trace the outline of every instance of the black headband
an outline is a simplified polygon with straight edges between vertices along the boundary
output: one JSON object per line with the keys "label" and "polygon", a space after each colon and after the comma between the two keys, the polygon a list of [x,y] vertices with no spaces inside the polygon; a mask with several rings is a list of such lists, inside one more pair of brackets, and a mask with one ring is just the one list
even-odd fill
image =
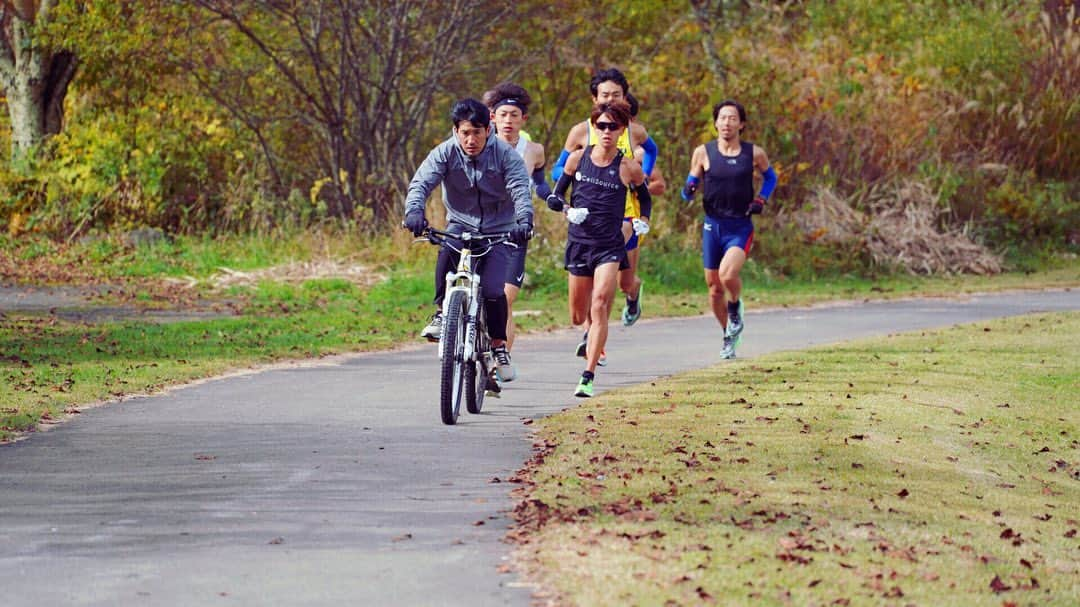
{"label": "black headband", "polygon": [[526,113],[527,107],[526,105],[522,103],[519,99],[510,97],[512,98],[507,98],[501,99],[494,104],[493,111],[504,105],[511,105],[517,107],[522,110],[522,114]]}

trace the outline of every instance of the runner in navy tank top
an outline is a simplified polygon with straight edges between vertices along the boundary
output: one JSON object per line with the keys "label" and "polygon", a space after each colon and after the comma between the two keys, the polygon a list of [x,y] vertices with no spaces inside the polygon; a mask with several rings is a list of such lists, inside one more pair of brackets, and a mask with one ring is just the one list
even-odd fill
{"label": "runner in navy tank top", "polygon": [[[761,213],[778,180],[763,149],[751,143],[741,141],[741,132],[745,126],[746,116],[744,108],[735,101],[728,100],[713,106],[713,120],[718,133],[717,141],[697,147],[693,153],[690,172],[682,194],[684,200],[691,201],[699,186],[703,186],[703,205],[705,213],[702,242],[705,279],[709,289],[710,303],[715,316],[724,330],[722,358],[734,358],[743,328],[743,306],[740,298],[742,286],[740,272],[752,247],[754,231],[751,215]],[[754,177],[759,171],[762,176],[762,187],[754,196]]]}
{"label": "runner in navy tank top", "polygon": [[[590,120],[598,135],[598,144],[571,153],[553,192],[547,199],[549,209],[566,212],[569,222],[565,266],[569,273],[569,302],[572,324],[580,326],[590,320],[585,347],[586,366],[575,392],[575,396],[592,397],[596,367],[607,340],[608,323],[620,269],[627,267],[625,244],[621,230],[628,187],[636,193],[645,215],[651,213],[651,197],[645,184],[645,176],[640,164],[617,149],[617,141],[630,123],[629,107],[624,101],[594,105]],[[574,188],[570,208],[566,210],[565,193],[572,183]]]}

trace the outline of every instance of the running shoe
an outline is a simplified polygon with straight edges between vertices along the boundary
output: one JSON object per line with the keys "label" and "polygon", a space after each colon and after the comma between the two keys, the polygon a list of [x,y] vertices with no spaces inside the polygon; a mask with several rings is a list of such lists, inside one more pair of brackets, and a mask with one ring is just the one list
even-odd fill
{"label": "running shoe", "polygon": [[735,338],[724,335],[723,348],[721,354],[721,359],[734,359],[736,356],[735,352],[736,342]]}
{"label": "running shoe", "polygon": [[593,396],[594,390],[593,380],[582,377],[575,391],[575,396],[587,398]]}
{"label": "running shoe", "polygon": [[501,387],[498,380],[496,370],[492,370],[485,380],[485,395],[489,397],[501,398]]}
{"label": "running shoe", "polygon": [[587,332],[584,338],[579,343],[576,348],[575,353],[577,357],[585,358],[587,355]]}
{"label": "running shoe", "polygon": [[516,371],[512,365],[510,355],[505,345],[501,345],[492,349],[492,353],[496,364],[496,374],[498,381],[507,382],[513,381],[516,376]]}
{"label": "running shoe", "polygon": [[734,308],[728,305],[728,324],[726,330],[726,335],[736,340],[734,344],[738,346],[744,326],[743,319],[743,303],[741,298]]}
{"label": "running shoe", "polygon": [[639,286],[638,296],[636,300],[631,300],[626,297],[626,303],[622,312],[622,321],[623,325],[628,327],[633,325],[641,317],[642,311],[643,281]]}
{"label": "running shoe", "polygon": [[[587,358],[587,340],[584,340],[578,344],[576,351],[576,357]],[[606,366],[607,364],[606,352],[602,350],[597,364],[600,366]]]}
{"label": "running shoe", "polygon": [[420,336],[432,342],[436,342],[440,340],[443,323],[443,318],[440,310],[432,315],[427,325],[420,331]]}

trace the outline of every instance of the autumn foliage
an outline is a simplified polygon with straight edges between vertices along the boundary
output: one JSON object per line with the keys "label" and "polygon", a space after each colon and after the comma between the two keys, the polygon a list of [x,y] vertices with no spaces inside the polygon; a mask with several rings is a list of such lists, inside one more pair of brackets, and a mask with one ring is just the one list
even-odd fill
{"label": "autumn foliage", "polygon": [[[677,190],[694,146],[715,136],[710,123],[710,105],[724,98],[738,98],[750,111],[745,138],[764,146],[781,177],[774,207],[792,213],[823,191],[866,213],[869,193],[915,181],[930,191],[941,208],[936,227],[945,233],[961,231],[997,253],[1060,251],[1080,244],[1076,165],[1080,167],[1080,30],[1073,2],[976,3],[851,0],[750,3],[711,1],[636,3],[518,2],[512,15],[489,2],[456,2],[498,26],[467,31],[468,45],[434,47],[432,43],[471,25],[396,3],[300,3],[290,10],[277,3],[252,2],[243,11],[221,2],[174,3],[155,0],[141,3],[94,3],[79,10],[62,2],[39,39],[78,54],[80,67],[68,93],[63,131],[45,141],[34,157],[11,162],[0,174],[0,224],[11,234],[38,233],[59,240],[148,226],[176,233],[255,232],[340,221],[383,232],[397,224],[396,204],[419,157],[447,133],[446,109],[454,98],[479,95],[497,81],[514,80],[527,87],[536,101],[526,130],[547,147],[549,165],[557,156],[567,129],[588,112],[588,77],[598,68],[617,65],[627,74],[643,109],[640,118],[661,147],[660,166]],[[690,234],[700,211],[672,202],[660,212],[659,227],[668,234]],[[791,238],[803,238],[787,214],[772,227]]]}

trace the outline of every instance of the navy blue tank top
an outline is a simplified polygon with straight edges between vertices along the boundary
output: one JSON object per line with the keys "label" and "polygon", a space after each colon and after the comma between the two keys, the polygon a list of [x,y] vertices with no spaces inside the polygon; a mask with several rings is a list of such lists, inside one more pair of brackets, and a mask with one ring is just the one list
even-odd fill
{"label": "navy blue tank top", "polygon": [[575,175],[571,203],[575,208],[589,208],[589,214],[582,224],[569,224],[568,241],[603,247],[624,247],[622,228],[626,200],[627,188],[620,179],[620,169],[623,156],[622,151],[618,152],[610,164],[604,167],[597,167],[591,160],[591,151],[594,146],[587,146]]}
{"label": "navy blue tank top", "polygon": [[705,145],[710,166],[704,177],[703,188],[703,202],[705,214],[716,219],[746,216],[749,206],[754,197],[753,186],[753,143],[741,142],[740,151],[737,156],[727,156],[720,154],[716,140]]}

